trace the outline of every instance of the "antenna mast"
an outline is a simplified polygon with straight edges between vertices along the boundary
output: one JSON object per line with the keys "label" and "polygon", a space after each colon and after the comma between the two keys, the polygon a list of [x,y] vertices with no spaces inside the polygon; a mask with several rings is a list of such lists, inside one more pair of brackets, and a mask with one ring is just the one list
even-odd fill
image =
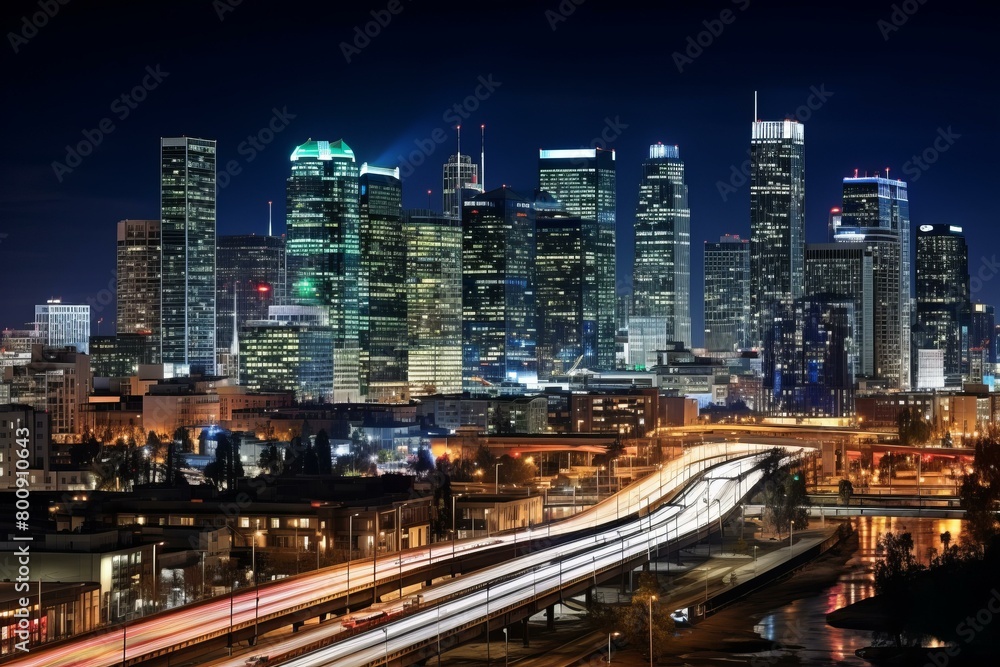
{"label": "antenna mast", "polygon": [[269,211],[268,235],[269,237],[273,235],[272,230],[272,201],[268,201]]}
{"label": "antenna mast", "polygon": [[486,192],[485,185],[485,124],[481,124],[481,163],[480,184],[483,192]]}

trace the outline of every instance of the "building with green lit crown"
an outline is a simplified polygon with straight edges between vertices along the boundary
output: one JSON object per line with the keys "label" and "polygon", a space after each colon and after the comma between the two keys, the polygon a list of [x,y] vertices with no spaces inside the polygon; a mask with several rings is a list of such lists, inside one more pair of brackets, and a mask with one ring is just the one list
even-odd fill
{"label": "building with green lit crown", "polygon": [[291,152],[291,173],[286,184],[288,300],[291,305],[320,306],[327,310],[329,326],[332,330],[333,402],[360,401],[359,294],[360,244],[359,173],[353,151],[341,139],[335,142],[310,140]]}

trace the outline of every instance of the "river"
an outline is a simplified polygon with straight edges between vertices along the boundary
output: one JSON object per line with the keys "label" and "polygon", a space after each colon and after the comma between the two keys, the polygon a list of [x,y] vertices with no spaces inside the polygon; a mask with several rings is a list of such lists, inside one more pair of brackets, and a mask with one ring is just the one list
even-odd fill
{"label": "river", "polygon": [[878,537],[888,532],[911,534],[914,542],[914,555],[925,565],[928,561],[928,549],[941,550],[940,534],[949,531],[954,545],[961,542],[963,521],[955,519],[859,517],[853,522],[858,533],[858,549],[846,564],[836,583],[816,595],[805,597],[767,613],[753,628],[765,640],[777,642],[782,648],[759,655],[753,662],[754,666],[793,664],[815,666],[848,665],[870,665],[854,655],[856,649],[872,644],[871,632],[840,629],[827,625],[825,618],[827,613],[874,595],[873,571]]}

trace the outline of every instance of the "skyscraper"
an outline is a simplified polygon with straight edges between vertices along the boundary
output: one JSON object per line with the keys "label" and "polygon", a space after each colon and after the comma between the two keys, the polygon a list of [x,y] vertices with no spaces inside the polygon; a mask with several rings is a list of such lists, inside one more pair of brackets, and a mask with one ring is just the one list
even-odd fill
{"label": "skyscraper", "polygon": [[220,351],[239,353],[238,342],[234,336],[234,313],[237,329],[250,320],[267,320],[268,306],[284,303],[286,274],[285,240],[284,236],[244,235],[219,236],[217,240],[217,344]]}
{"label": "skyscraper", "polygon": [[404,229],[406,240],[406,268],[408,378],[411,395],[419,396],[440,393],[462,392],[462,248],[463,238],[461,221],[442,214],[424,210],[410,210],[404,216]]}
{"label": "skyscraper", "polygon": [[872,251],[865,244],[851,243],[825,243],[821,244],[806,244],[805,296],[814,300],[839,301],[850,301],[853,305],[855,324],[851,343],[858,358],[856,376],[874,377],[875,348],[874,343],[874,276]]}
{"label": "skyscraper", "polygon": [[920,225],[917,231],[916,244],[916,325],[913,332],[915,349],[935,349],[944,351],[944,373],[946,386],[959,387],[967,370],[963,365],[963,355],[966,359],[969,345],[970,301],[968,262],[968,251],[962,228],[953,224]]}
{"label": "skyscraper", "polygon": [[633,283],[633,317],[666,317],[668,340],[683,342],[687,348],[692,344],[690,305],[690,213],[683,161],[679,157],[679,147],[656,144],[649,147],[649,157],[643,162],[635,224],[635,251]]}
{"label": "skyscraper", "polygon": [[327,323],[328,308],[320,306],[271,306],[266,319],[248,321],[242,328],[241,352],[239,360],[240,383],[252,391],[293,391],[298,402],[329,402],[333,393],[334,360],[330,353],[334,333]]}
{"label": "skyscraper", "polygon": [[214,373],[216,349],[216,141],[179,136],[179,138],[161,138],[161,359],[163,363],[187,365],[191,372]]}
{"label": "skyscraper", "polygon": [[804,277],[804,190],[804,126],[796,120],[756,121],[752,124],[750,194],[751,245],[750,250],[751,278],[751,313],[752,323],[751,342],[756,345],[763,339],[763,333],[769,326],[775,304],[791,305],[792,301],[802,296]]}
{"label": "skyscraper", "polygon": [[35,328],[38,332],[41,340],[44,344],[55,347],[75,346],[77,351],[84,354],[89,354],[90,324],[90,305],[78,305],[62,304],[59,299],[49,299],[46,304],[35,306]]}
{"label": "skyscraper", "polygon": [[541,150],[539,156],[539,177],[540,189],[546,191],[564,205],[568,214],[597,224],[592,228],[594,239],[587,239],[584,244],[594,246],[593,268],[584,273],[584,282],[595,282],[597,292],[596,315],[597,322],[596,367],[600,369],[613,369],[615,365],[615,327],[616,275],[615,252],[616,218],[616,172],[614,151],[599,149],[571,149],[567,150]]}
{"label": "skyscraper", "polygon": [[593,278],[595,263],[596,222],[568,214],[548,193],[540,192],[536,194],[536,291],[538,338],[537,348],[540,377],[546,378],[567,371],[580,357],[582,368],[597,367],[597,284]]}
{"label": "skyscraper", "polygon": [[149,335],[154,352],[154,360],[159,357],[160,347],[161,235],[161,224],[159,220],[122,220],[117,223],[117,309],[116,332],[122,334],[144,333]]}
{"label": "skyscraper", "polygon": [[970,348],[978,348],[984,350],[986,357],[986,363],[995,364],[997,360],[996,351],[996,335],[995,312],[994,306],[982,303],[973,303],[971,310],[970,333]]}
{"label": "skyscraper", "polygon": [[460,163],[458,154],[451,154],[443,167],[442,196],[444,214],[460,220],[462,213],[462,200],[483,191],[482,185],[479,179],[479,168],[470,155],[461,155]]}
{"label": "skyscraper", "polygon": [[395,402],[408,401],[407,354],[406,248],[401,209],[402,188],[398,168],[391,169],[371,166],[364,162],[360,170],[360,233],[359,336],[361,355],[361,393],[370,401]]}
{"label": "skyscraper", "polygon": [[835,238],[836,242],[863,243],[872,254],[874,295],[873,316],[874,356],[874,378],[883,381],[890,388],[909,389],[911,384],[910,330],[911,308],[910,293],[910,224],[906,182],[892,179],[868,176],[844,178],[841,223],[836,229]]}
{"label": "skyscraper", "polygon": [[707,350],[732,352],[750,347],[749,327],[750,323],[750,242],[735,235],[723,235],[718,243],[704,243],[704,292],[705,346]]}
{"label": "skyscraper", "polygon": [[359,310],[358,291],[359,269],[359,175],[353,152],[345,142],[314,141],[310,139],[291,153],[291,174],[287,180],[287,247],[289,300],[292,305],[321,306],[327,308],[329,325],[333,330],[332,352],[334,380],[333,402],[360,401],[359,366]]}
{"label": "skyscraper", "polygon": [[477,391],[484,383],[497,384],[507,381],[530,384],[537,381],[535,305],[535,214],[532,201],[503,186],[464,202],[463,225],[463,383],[466,388]]}

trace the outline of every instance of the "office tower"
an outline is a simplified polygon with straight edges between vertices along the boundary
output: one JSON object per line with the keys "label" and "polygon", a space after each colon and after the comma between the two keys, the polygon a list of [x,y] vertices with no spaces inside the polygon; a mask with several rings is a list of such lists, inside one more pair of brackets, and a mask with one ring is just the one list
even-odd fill
{"label": "office tower", "polygon": [[704,243],[704,294],[705,346],[707,350],[731,352],[751,347],[750,335],[750,242],[734,234],[721,236],[718,243]]}
{"label": "office tower", "polygon": [[360,168],[359,203],[360,227],[359,326],[361,394],[370,402],[408,402],[407,355],[406,248],[401,209],[402,188],[398,168],[391,169],[372,166],[365,163]]}
{"label": "office tower", "polygon": [[631,293],[625,293],[616,295],[616,328],[619,332],[628,329],[628,319],[631,313],[632,302],[633,298]]}
{"label": "office tower", "polygon": [[796,299],[791,305],[776,308],[764,336],[763,363],[764,411],[771,416],[842,417],[851,415],[854,410],[855,357],[852,342],[855,318],[853,301],[812,297]]}
{"label": "office tower", "polygon": [[[69,436],[82,434],[83,427],[81,416],[82,406],[88,402],[88,395],[92,382],[89,356],[82,352],[36,344],[32,346],[29,364],[4,367],[0,390],[5,402],[28,405],[39,411],[47,411],[50,416],[51,433],[55,436]],[[60,437],[59,442],[66,442],[66,438]]]}
{"label": "office tower", "polygon": [[242,235],[218,236],[217,243],[217,342],[221,358],[223,353],[238,354],[239,348],[236,333],[246,321],[267,319],[268,306],[283,304],[285,299],[286,264],[284,236]]}
{"label": "office tower", "polygon": [[858,358],[856,376],[874,377],[874,287],[873,252],[863,243],[824,243],[806,245],[805,297],[819,299],[851,301],[854,307],[855,327],[852,343]]}
{"label": "office tower", "polygon": [[970,300],[967,244],[961,227],[947,224],[919,225],[916,237],[916,323],[913,334],[916,349],[943,349],[945,386],[960,387],[963,375],[967,370],[962,363],[969,347]]}
{"label": "office tower", "polygon": [[509,382],[533,384],[537,381],[535,290],[535,213],[531,200],[502,186],[464,202],[462,267],[463,275],[463,385],[467,390],[476,391],[485,386]]}
{"label": "office tower", "polygon": [[479,175],[479,167],[472,159],[471,155],[461,155],[461,161],[457,154],[452,154],[443,166],[442,201],[444,214],[459,220],[462,215],[462,201],[471,196],[475,196],[483,191]]}
{"label": "office tower", "polygon": [[148,333],[154,350],[154,363],[158,360],[160,349],[161,250],[160,220],[122,220],[117,223],[117,307],[116,332],[123,334]]}
{"label": "office tower", "polygon": [[984,351],[986,356],[986,363],[995,364],[997,360],[995,339],[995,310],[994,306],[982,303],[972,303],[971,308],[971,315],[969,337],[969,343],[970,349],[980,349]]}
{"label": "office tower", "polygon": [[154,364],[156,348],[151,333],[119,333],[111,336],[92,336],[90,340],[90,361],[92,376],[105,378],[134,376],[138,374],[138,365]]}
{"label": "office tower", "polygon": [[161,357],[162,363],[184,365],[192,373],[213,374],[215,370],[216,336],[216,141],[179,136],[179,138],[161,138]]}
{"label": "office tower", "polygon": [[404,230],[406,241],[406,270],[408,377],[411,395],[420,396],[442,393],[462,392],[462,251],[463,238],[461,220],[426,210],[410,210],[404,215]]}
{"label": "office tower", "polygon": [[832,207],[829,213],[827,235],[827,242],[831,243],[835,242],[836,236],[842,223],[842,209],[839,207]]}
{"label": "office tower", "polygon": [[321,306],[327,309],[329,326],[333,329],[332,351],[334,379],[333,402],[360,401],[359,368],[359,308],[358,291],[359,269],[359,175],[353,151],[341,140],[334,142],[309,140],[295,149],[291,156],[291,174],[287,180],[287,236],[288,286],[289,302],[294,305]]}
{"label": "office tower", "polygon": [[59,299],[49,299],[45,305],[35,305],[35,316],[34,325],[41,342],[49,346],[56,347],[75,346],[77,351],[87,355],[89,349],[90,327],[90,305],[78,305],[62,304]]}
{"label": "office tower", "polygon": [[910,328],[911,324],[910,275],[910,223],[906,183],[893,179],[866,176],[844,178],[841,221],[835,236],[836,242],[862,243],[872,252],[874,288],[873,323],[874,345],[874,377],[890,388],[909,390],[911,383]]}
{"label": "office tower", "polygon": [[328,323],[329,309],[324,306],[271,306],[266,319],[249,321],[241,329],[241,353],[239,359],[240,384],[252,391],[293,391],[297,402],[329,402],[334,392],[334,358],[330,353],[335,333]]}
{"label": "office tower", "polygon": [[761,341],[771,319],[775,304],[791,305],[792,301],[801,297],[804,278],[804,184],[804,126],[796,120],[756,121],[752,124],[750,194],[751,245],[750,250],[751,278],[751,341],[755,346]]}
{"label": "office tower", "polygon": [[667,340],[683,342],[686,348],[692,344],[690,305],[690,213],[683,161],[679,157],[678,146],[650,145],[649,156],[643,163],[635,221],[633,288],[633,316],[667,318]]}
{"label": "office tower", "polygon": [[595,283],[597,293],[596,314],[597,325],[596,364],[590,368],[611,369],[615,368],[615,314],[616,286],[615,244],[616,224],[616,172],[614,151],[599,149],[572,149],[568,150],[541,150],[539,156],[539,177],[540,189],[547,192],[565,206],[566,213],[597,225],[584,231],[593,230],[593,238],[588,238],[584,244],[594,247],[593,267],[586,270],[584,276],[585,284]]}

